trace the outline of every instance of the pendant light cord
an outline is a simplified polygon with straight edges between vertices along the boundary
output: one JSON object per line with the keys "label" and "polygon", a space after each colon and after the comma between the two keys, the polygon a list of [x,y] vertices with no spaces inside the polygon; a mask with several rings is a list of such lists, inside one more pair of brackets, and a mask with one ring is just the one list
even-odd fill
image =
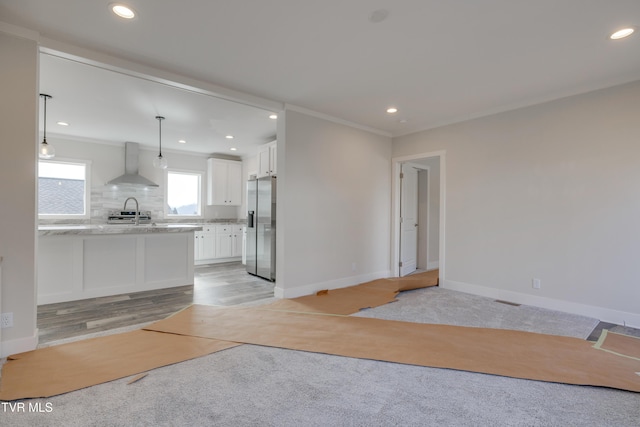
{"label": "pendant light cord", "polygon": [[46,121],[47,115],[47,98],[45,94],[44,99],[44,121],[43,136],[43,140],[46,144],[46,131],[47,119]]}
{"label": "pendant light cord", "polygon": [[157,157],[162,157],[161,148],[161,139],[162,141],[161,132],[161,123],[164,118],[165,117],[160,116],[156,116],[156,120],[157,118],[159,122],[159,156]]}
{"label": "pendant light cord", "polygon": [[43,137],[43,144],[47,144],[46,140],[46,136],[47,116],[47,99],[52,97],[50,95],[44,94],[40,94],[40,96],[44,98],[44,118]]}

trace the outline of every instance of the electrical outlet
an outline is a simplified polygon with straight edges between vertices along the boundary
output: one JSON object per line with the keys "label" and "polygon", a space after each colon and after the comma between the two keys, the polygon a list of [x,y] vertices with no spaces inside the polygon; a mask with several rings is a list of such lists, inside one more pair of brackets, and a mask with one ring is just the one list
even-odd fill
{"label": "electrical outlet", "polygon": [[541,287],[541,283],[540,279],[536,278],[533,278],[532,281],[532,287],[535,289],[540,289]]}
{"label": "electrical outlet", "polygon": [[0,322],[1,328],[9,328],[13,327],[13,313],[3,313],[0,318]]}

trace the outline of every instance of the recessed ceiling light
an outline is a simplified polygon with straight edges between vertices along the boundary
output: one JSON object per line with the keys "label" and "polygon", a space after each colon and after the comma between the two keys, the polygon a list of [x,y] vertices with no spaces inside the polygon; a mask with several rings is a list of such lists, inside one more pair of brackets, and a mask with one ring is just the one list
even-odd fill
{"label": "recessed ceiling light", "polygon": [[136,14],[134,10],[129,7],[122,4],[119,4],[115,3],[110,5],[111,10],[117,15],[122,18],[127,19],[131,19],[135,18]]}
{"label": "recessed ceiling light", "polygon": [[186,144],[186,140],[181,140],[183,139],[179,140],[178,139],[178,143],[182,144]]}
{"label": "recessed ceiling light", "polygon": [[60,121],[56,123],[59,125],[62,126],[69,126],[69,123],[61,121]]}
{"label": "recessed ceiling light", "polygon": [[398,111],[398,109],[394,107],[391,107],[387,109],[386,112],[390,114],[397,113]]}
{"label": "recessed ceiling light", "polygon": [[609,36],[610,39],[615,40],[625,38],[629,36],[635,32],[635,29],[631,27],[627,28],[625,28],[617,31],[613,33]]}
{"label": "recessed ceiling light", "polygon": [[238,149],[234,147],[233,147],[229,149],[231,150],[229,151],[235,151]]}
{"label": "recessed ceiling light", "polygon": [[269,118],[274,120],[278,118],[277,114],[271,114],[269,117]]}
{"label": "recessed ceiling light", "polygon": [[226,135],[225,138],[228,139],[232,139],[235,137],[232,135]]}

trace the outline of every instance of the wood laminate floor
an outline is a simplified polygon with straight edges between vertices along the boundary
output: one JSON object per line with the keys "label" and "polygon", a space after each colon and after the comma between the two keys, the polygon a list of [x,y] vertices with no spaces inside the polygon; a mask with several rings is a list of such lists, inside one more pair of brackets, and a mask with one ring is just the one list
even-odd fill
{"label": "wood laminate floor", "polygon": [[273,298],[274,283],[246,273],[245,266],[238,262],[228,263],[196,266],[193,285],[149,291],[38,306],[38,316],[39,340],[41,344],[56,340],[160,320],[194,303],[227,306],[259,301]]}

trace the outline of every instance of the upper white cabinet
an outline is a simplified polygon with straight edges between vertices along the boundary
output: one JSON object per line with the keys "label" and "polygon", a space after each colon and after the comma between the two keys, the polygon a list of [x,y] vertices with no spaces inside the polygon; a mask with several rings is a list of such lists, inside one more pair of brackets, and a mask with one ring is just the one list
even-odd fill
{"label": "upper white cabinet", "polygon": [[277,176],[277,140],[259,147],[258,152],[258,164],[259,168],[258,177],[273,176]]}
{"label": "upper white cabinet", "polygon": [[242,162],[238,161],[210,158],[207,161],[208,170],[207,179],[208,186],[207,205],[219,205],[240,206],[242,202]]}

